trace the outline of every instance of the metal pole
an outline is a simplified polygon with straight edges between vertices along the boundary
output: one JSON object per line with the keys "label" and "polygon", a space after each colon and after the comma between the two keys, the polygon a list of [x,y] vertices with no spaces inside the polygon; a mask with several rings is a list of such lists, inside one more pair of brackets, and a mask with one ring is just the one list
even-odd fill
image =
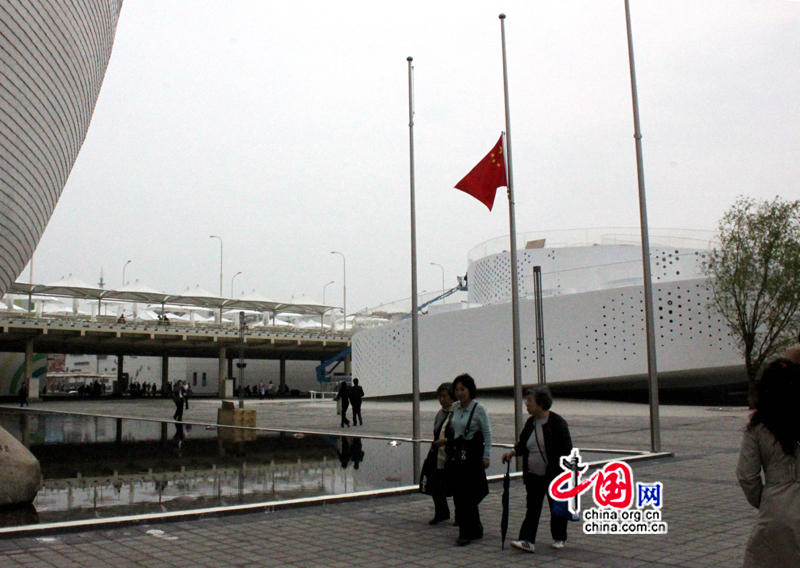
{"label": "metal pole", "polygon": [[638,95],[634,59],[629,0],[624,0],[625,9],[631,83],[638,184],[641,231],[646,329],[648,374],[648,385],[650,410],[651,450],[658,453],[661,449],[659,410],[659,399],[653,309],[648,222],[642,149],[638,102]]}
{"label": "metal pole", "polygon": [[129,260],[125,263],[125,264],[123,268],[122,285],[123,288],[126,285],[125,280],[126,269],[128,265],[133,261]]}
{"label": "metal pole", "polygon": [[239,362],[236,364],[239,369],[239,382],[238,386],[239,394],[239,407],[241,410],[244,406],[243,390],[244,384],[244,369],[246,365],[244,361],[244,335],[246,327],[245,316],[244,311],[239,311],[239,336],[240,340],[239,353]]}
{"label": "metal pole", "polygon": [[[411,253],[411,259],[412,343],[412,391],[413,395],[412,409],[413,431],[412,437],[414,441],[418,441],[421,435],[420,428],[420,399],[419,366],[418,306],[417,273],[416,230],[415,207],[415,182],[413,120],[414,116],[413,89],[413,59],[410,55],[407,59],[408,65],[409,110],[410,190]],[[421,454],[419,444],[414,444],[413,466],[414,470],[414,484],[419,483],[419,478],[421,466]]]}
{"label": "metal pole", "polygon": [[[445,281],[444,270],[443,266],[437,263],[431,262],[431,266],[432,265],[438,266],[441,270],[442,280],[442,284],[441,293],[444,294],[445,292]],[[443,303],[446,303],[444,297],[442,300]]]}
{"label": "metal pole", "polygon": [[28,299],[29,300],[28,305],[28,313],[31,313],[32,309],[32,300],[33,278],[33,266],[34,256],[32,253],[30,264],[30,274],[29,279],[30,287]]}
{"label": "metal pole", "polygon": [[504,26],[505,14],[500,14],[502,46],[506,128],[504,150],[504,155],[506,159],[509,209],[511,277],[513,347],[514,381],[515,416],[515,431],[520,433],[524,425],[522,405],[522,375],[519,303],[517,255],[513,174],[509,99],[505,31]]}
{"label": "metal pole", "polygon": [[[221,237],[212,235],[209,237],[219,239],[220,245],[220,291],[219,293],[220,297],[223,297],[223,242]],[[219,324],[222,325],[222,306],[219,309]]]}
{"label": "metal pole", "polygon": [[238,271],[232,278],[231,283],[231,296],[229,297],[233,298],[234,296],[234,288],[233,290],[234,282],[236,277],[242,274],[242,271]]}
{"label": "metal pole", "polygon": [[[329,281],[323,288],[323,306],[325,306],[326,302],[325,297],[326,299],[326,290],[327,286],[334,283],[334,281]],[[321,315],[321,329],[324,328],[324,313],[328,310],[326,309]]]}
{"label": "metal pole", "polygon": [[537,370],[538,384],[542,385],[546,384],[545,363],[545,355],[543,321],[542,281],[541,272],[541,266],[533,266],[534,293],[536,314],[536,336]]}
{"label": "metal pole", "polygon": [[325,299],[326,297],[326,288],[331,284],[335,283],[335,281],[329,281],[323,288],[323,305],[327,304]]}
{"label": "metal pole", "polygon": [[343,308],[344,330],[347,331],[347,320],[346,322],[347,314],[346,301],[347,297],[346,290],[346,259],[344,254],[336,251],[332,251],[332,254],[337,254],[342,256],[343,262]]}

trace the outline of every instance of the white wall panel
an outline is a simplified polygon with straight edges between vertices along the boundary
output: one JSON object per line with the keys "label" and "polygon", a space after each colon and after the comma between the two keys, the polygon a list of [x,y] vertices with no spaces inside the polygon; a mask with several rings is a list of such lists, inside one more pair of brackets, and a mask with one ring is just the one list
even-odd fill
{"label": "white wall panel", "polygon": [[[553,382],[632,376],[646,373],[646,345],[644,329],[643,296],[640,286],[628,286],[544,298],[544,315],[547,380]],[[420,317],[420,383],[422,392],[434,391],[437,386],[463,372],[472,373],[480,387],[512,386],[513,382],[510,303],[504,303]],[[659,372],[674,372],[741,365],[741,359],[721,317],[707,311],[710,295],[702,278],[654,284],[654,300]],[[410,319],[399,322],[359,332],[353,337],[353,374],[360,379],[372,397],[411,392]],[[521,338],[523,362],[523,384],[536,383],[535,326],[534,301],[521,300]]]}
{"label": "white wall panel", "polygon": [[[590,246],[518,250],[518,274],[521,297],[533,296],[533,266],[542,266],[542,282],[544,295],[562,295],[623,286],[642,285],[641,250],[640,246],[612,245]],[[476,260],[469,266],[469,302],[479,304],[490,304],[510,302],[510,256],[506,251]],[[653,282],[658,283],[702,277],[701,264],[705,258],[706,251],[699,249],[651,247],[651,262]]]}

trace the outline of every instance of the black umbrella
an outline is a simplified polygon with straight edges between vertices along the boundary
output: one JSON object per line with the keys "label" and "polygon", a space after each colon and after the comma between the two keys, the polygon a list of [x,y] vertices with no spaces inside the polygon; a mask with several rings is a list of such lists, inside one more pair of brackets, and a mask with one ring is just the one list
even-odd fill
{"label": "black umbrella", "polygon": [[503,484],[502,506],[501,529],[501,549],[504,549],[504,546],[507,532],[509,519],[510,480],[510,459],[507,464],[507,470],[504,477]]}

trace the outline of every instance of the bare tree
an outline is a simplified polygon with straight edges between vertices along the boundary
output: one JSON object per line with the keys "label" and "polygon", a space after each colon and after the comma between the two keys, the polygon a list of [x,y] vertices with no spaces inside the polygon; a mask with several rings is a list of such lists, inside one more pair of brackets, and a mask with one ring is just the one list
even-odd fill
{"label": "bare tree", "polygon": [[712,251],[704,267],[713,295],[712,304],[726,320],[743,355],[748,377],[748,399],[752,408],[755,398],[755,378],[766,361],[783,349],[797,336],[798,318],[800,311],[800,201],[786,201],[778,197],[771,201],[760,201],[740,196],[720,221],[717,232],[719,246]]}

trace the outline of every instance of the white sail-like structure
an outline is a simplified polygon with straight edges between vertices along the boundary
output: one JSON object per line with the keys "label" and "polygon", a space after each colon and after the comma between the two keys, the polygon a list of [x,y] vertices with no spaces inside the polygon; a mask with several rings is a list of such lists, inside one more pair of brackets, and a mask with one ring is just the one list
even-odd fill
{"label": "white sail-like structure", "polygon": [[47,225],[84,141],[100,91],[113,46],[122,0],[86,0],[76,1],[54,0],[0,0],[0,156],[0,295],[5,293],[27,264]]}

